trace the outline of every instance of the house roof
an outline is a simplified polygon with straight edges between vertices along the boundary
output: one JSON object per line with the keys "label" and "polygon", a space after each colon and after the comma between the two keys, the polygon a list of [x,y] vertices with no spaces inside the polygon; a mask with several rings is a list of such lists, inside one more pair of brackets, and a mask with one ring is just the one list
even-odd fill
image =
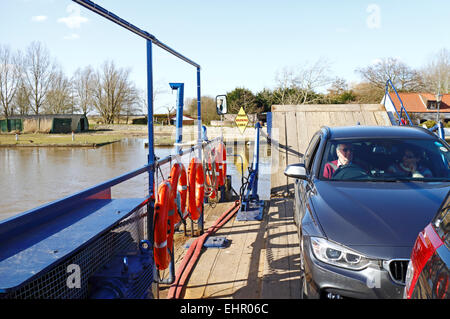
{"label": "house roof", "polygon": [[[186,115],[183,115],[183,121],[186,121],[195,120],[195,119]],[[176,120],[176,116],[172,116],[174,117],[171,117],[171,120]]]}
{"label": "house roof", "polygon": [[[434,113],[438,110],[430,109],[426,109],[427,101],[436,101],[435,95],[430,93],[410,93],[400,92],[399,95],[407,112],[428,113]],[[443,94],[441,103],[440,104],[440,112],[450,112],[450,94]],[[400,112],[401,104],[397,96],[394,92],[390,92],[389,95],[397,110]]]}

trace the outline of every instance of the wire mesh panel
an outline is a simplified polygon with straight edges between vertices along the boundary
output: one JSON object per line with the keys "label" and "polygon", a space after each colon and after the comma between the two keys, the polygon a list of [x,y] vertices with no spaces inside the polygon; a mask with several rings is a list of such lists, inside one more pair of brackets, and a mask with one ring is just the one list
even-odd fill
{"label": "wire mesh panel", "polygon": [[[92,242],[60,261],[58,265],[14,291],[7,294],[2,298],[15,299],[69,299],[88,298],[90,291],[89,278],[116,255],[129,250],[139,245],[140,241],[147,238],[147,206],[143,206],[122,220],[111,229],[102,234]],[[74,275],[77,275],[76,271],[79,271],[79,285],[70,281]]]}

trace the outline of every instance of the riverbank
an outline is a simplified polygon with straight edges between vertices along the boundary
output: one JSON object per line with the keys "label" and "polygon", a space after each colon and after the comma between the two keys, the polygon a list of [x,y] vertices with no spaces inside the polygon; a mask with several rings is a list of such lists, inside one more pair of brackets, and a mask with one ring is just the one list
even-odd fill
{"label": "riverbank", "polygon": [[119,141],[123,138],[121,135],[100,135],[93,133],[85,133],[81,134],[75,134],[72,139],[72,134],[21,134],[16,136],[15,134],[0,134],[0,147],[78,147],[98,147]]}
{"label": "riverbank", "polygon": [[[120,141],[127,138],[147,138],[147,127],[137,127],[129,125],[128,129],[122,125],[116,128],[112,127],[107,129],[103,128],[96,129],[92,129],[86,132],[76,133],[72,136],[72,133],[64,134],[54,134],[36,133],[16,134],[12,133],[4,134],[0,134],[0,147],[99,147]],[[155,144],[159,146],[172,146],[175,140],[169,136],[155,134]]]}
{"label": "riverbank", "polygon": [[[71,133],[65,134],[50,134],[36,133],[18,134],[17,139],[15,133],[0,134],[0,147],[98,147],[119,141],[126,138],[148,138],[148,131],[146,125],[93,125],[88,132],[75,133],[73,137]],[[207,134],[210,139],[218,136],[223,135],[225,141],[245,141],[252,140],[254,132],[251,128],[247,129],[242,135],[236,127],[227,127],[223,128],[213,127],[207,127]],[[154,126],[154,138],[155,146],[173,146],[175,141],[175,126]],[[197,140],[197,126],[185,126],[183,129],[183,141],[188,142]]]}

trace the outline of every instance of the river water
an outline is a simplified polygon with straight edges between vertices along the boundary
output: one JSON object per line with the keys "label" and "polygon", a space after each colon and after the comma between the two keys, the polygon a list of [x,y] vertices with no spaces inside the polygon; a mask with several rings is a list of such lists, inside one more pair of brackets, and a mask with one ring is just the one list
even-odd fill
{"label": "river water", "polygon": [[[9,148],[0,148],[0,220],[4,219],[78,192],[143,166],[147,163],[148,148],[144,144],[146,140],[137,138],[130,138],[98,148],[33,147]],[[112,198],[145,197],[148,193],[148,174],[143,174],[112,188]],[[261,199],[270,199],[270,159],[265,151],[260,153],[259,195]],[[232,175],[232,187],[238,192],[241,184],[240,175],[234,163],[240,163],[240,157],[228,156],[227,161],[227,174]],[[173,148],[156,148],[155,153],[159,158],[163,158],[173,153]],[[245,147],[243,152],[236,152],[245,155],[244,161],[251,159],[252,153],[251,147]]]}

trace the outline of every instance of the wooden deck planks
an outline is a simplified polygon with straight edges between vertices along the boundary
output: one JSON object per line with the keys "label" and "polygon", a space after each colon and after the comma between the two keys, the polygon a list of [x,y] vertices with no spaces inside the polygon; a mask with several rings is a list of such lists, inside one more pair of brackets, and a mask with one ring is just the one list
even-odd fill
{"label": "wooden deck planks", "polygon": [[[204,249],[189,279],[184,295],[184,299],[220,298],[253,299],[257,298],[278,299],[290,299],[299,297],[300,280],[299,257],[300,250],[297,232],[292,216],[293,212],[292,199],[274,197],[270,201],[270,208],[266,209],[263,221],[237,221],[233,218],[217,232],[214,236],[224,236],[232,242],[229,247],[221,249],[214,248]],[[359,121],[361,125],[390,125],[388,115],[377,106],[366,105],[346,106],[345,111],[337,106],[332,106],[314,110],[314,106],[309,106],[305,109],[298,106],[283,106],[273,113],[274,128],[272,138],[272,188],[277,185],[282,189],[286,186],[287,180],[283,173],[285,166],[299,159],[299,153],[303,154],[313,134],[323,125],[335,126],[352,125]],[[211,222],[221,214],[210,214],[206,226]],[[182,255],[183,251],[180,247],[176,253]],[[176,263],[182,262],[179,256]]]}
{"label": "wooden deck planks", "polygon": [[299,266],[298,262],[299,254],[299,243],[295,226],[292,219],[292,206],[287,204],[292,200],[286,199],[271,199],[271,207],[268,213],[269,223],[268,222],[266,245],[266,257],[262,280],[262,289],[261,298],[274,299],[290,299],[299,297]]}
{"label": "wooden deck planks", "polygon": [[237,221],[233,218],[217,232],[214,236],[225,236],[231,243],[229,247],[223,248],[208,248],[203,250],[190,277],[183,295],[184,299],[218,298],[223,299],[258,299],[263,298],[290,299],[299,297],[299,245],[295,226],[292,219],[292,199],[277,198],[270,201],[270,207],[266,208],[262,221]]}

